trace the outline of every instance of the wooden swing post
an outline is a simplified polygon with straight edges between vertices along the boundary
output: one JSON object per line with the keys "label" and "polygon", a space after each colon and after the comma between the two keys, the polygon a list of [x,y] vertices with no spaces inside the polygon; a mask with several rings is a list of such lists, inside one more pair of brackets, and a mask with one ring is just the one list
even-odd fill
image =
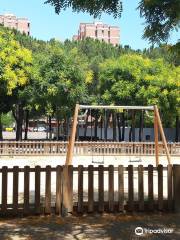
{"label": "wooden swing post", "polygon": [[169,151],[167,144],[166,138],[164,132],[161,120],[157,106],[155,105],[154,107],[155,117],[157,120],[156,119],[159,128],[162,140],[165,148],[166,154],[167,156],[168,164],[171,164],[171,159]]}
{"label": "wooden swing post", "polygon": [[76,135],[76,131],[78,120],[78,114],[80,107],[79,109],[79,104],[76,104],[73,120],[71,133],[68,145],[68,149],[66,159],[66,163],[64,164],[69,165],[73,164],[72,163],[73,153],[75,141]]}
{"label": "wooden swing post", "polygon": [[158,139],[159,135],[158,130],[158,122],[155,108],[154,106],[154,135],[155,149],[156,166],[160,165],[159,164],[159,150]]}

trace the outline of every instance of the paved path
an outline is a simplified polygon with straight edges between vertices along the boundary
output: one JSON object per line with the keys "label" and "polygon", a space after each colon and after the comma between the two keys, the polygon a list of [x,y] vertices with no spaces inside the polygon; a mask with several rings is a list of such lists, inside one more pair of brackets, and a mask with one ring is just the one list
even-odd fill
{"label": "paved path", "polygon": [[[59,217],[55,216],[48,217],[31,217],[18,219],[0,220],[0,239],[3,240],[66,240],[91,239],[96,240],[104,239],[107,240],[136,240],[140,239],[161,240],[171,240],[180,239],[180,215],[171,214],[167,214],[160,214],[136,215],[100,215],[76,216],[78,217],[73,216],[63,219]],[[160,229],[169,228],[173,229],[173,233],[165,234],[146,234],[139,236],[135,235],[134,231],[136,227],[139,227],[153,229]]]}

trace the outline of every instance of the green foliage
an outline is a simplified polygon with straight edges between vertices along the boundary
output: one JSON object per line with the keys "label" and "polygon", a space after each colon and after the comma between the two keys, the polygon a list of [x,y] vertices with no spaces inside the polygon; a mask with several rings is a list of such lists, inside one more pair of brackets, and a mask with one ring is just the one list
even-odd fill
{"label": "green foliage", "polygon": [[171,31],[178,28],[180,25],[180,1],[178,0],[141,0],[139,4],[140,13],[142,17],[146,18],[146,26],[144,32],[144,37],[149,39],[151,43],[158,43],[162,41],[166,41],[169,37]]}
{"label": "green foliage", "polygon": [[86,98],[86,81],[91,81],[91,75],[86,62],[84,56],[78,53],[78,48],[73,48],[68,51],[64,50],[59,44],[59,42],[54,41],[49,44],[49,51],[48,55],[44,56],[43,53],[40,57],[39,54],[37,58],[38,63],[35,64],[38,66],[38,81],[36,81],[36,90],[35,94],[37,101],[38,108],[44,108],[46,114],[51,115],[56,114],[64,108],[68,107],[70,113],[71,112],[76,102],[83,102]]}
{"label": "green foliage", "polygon": [[12,112],[10,112],[6,114],[2,114],[1,117],[1,122],[4,128],[5,127],[12,127],[14,122],[14,119],[11,113]]}
{"label": "green foliage", "polygon": [[68,116],[72,116],[73,111],[76,103],[93,104],[141,105],[150,105],[157,104],[161,110],[164,122],[168,126],[173,125],[175,117],[179,114],[180,68],[177,48],[171,53],[171,46],[165,44],[155,48],[146,49],[142,52],[133,50],[128,46],[123,47],[119,46],[114,47],[108,43],[87,39],[80,41],[71,41],[67,40],[63,43],[52,39],[48,42],[40,41],[28,36],[23,35],[16,31],[11,31],[0,26],[0,95],[1,99],[0,106],[0,113],[13,110],[14,115],[18,115],[18,109],[21,109],[20,120],[26,115],[22,112],[28,110],[30,117],[51,116],[63,119]]}
{"label": "green foliage", "polygon": [[102,1],[96,0],[48,0],[44,3],[52,4],[51,5],[55,7],[55,12],[59,14],[61,11],[71,7],[74,12],[78,12],[82,11],[83,12],[87,12],[95,17],[97,17],[101,16],[102,13],[112,14],[115,16],[113,17],[121,16],[122,8],[122,2],[118,0],[100,0]]}
{"label": "green foliage", "polygon": [[28,83],[31,70],[32,57],[30,51],[20,46],[18,42],[14,40],[14,35],[8,30],[7,29],[3,30],[0,29],[0,95],[1,99],[0,108],[0,112],[8,112],[11,105],[12,105],[12,101],[15,101],[15,98],[16,92],[18,88],[22,89]]}
{"label": "green foliage", "polygon": [[130,105],[158,105],[162,112],[164,121],[167,125],[173,122],[173,120],[178,113],[180,104],[180,100],[179,96],[180,90],[180,67],[176,67],[166,63],[161,59],[152,60],[145,58],[140,55],[134,54],[130,54],[121,56],[117,59],[110,59],[101,64],[100,75],[100,81],[99,90],[102,96],[102,99],[105,104]]}
{"label": "green foliage", "polygon": [[180,64],[180,42],[176,44],[172,46],[172,45],[163,44],[156,48],[152,47],[148,49],[144,49],[143,54],[149,58],[153,59],[164,58],[165,62],[168,62],[170,64],[174,64],[175,66],[179,66]]}

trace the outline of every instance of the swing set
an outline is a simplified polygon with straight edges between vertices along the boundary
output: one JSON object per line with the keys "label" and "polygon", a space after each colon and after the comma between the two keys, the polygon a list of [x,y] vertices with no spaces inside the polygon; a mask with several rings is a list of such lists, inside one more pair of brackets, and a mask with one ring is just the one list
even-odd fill
{"label": "swing set", "polygon": [[[80,111],[85,110],[85,112],[84,116],[86,116],[88,122],[88,116],[90,116],[86,113],[89,111],[90,112],[91,130],[91,134],[90,141],[92,141],[92,111],[94,110],[105,111],[105,115],[104,117],[105,121],[104,128],[106,123],[107,118],[106,113],[107,110],[114,110],[117,112],[121,113],[126,110],[127,112],[132,110],[133,111],[149,111],[153,112],[154,132],[155,153],[156,165],[160,164],[159,163],[159,131],[163,143],[166,155],[168,162],[168,164],[171,164],[171,159],[168,147],[161,120],[158,108],[155,104],[155,106],[115,106],[87,105],[82,105],[76,104],[75,110],[74,113],[72,125],[71,132],[68,144],[68,148],[66,158],[66,165],[71,165],[72,163],[74,147],[76,139],[77,134],[78,136],[79,130],[77,131],[78,122],[78,118],[83,116],[79,115]],[[108,131],[104,132],[104,137],[106,141],[107,139],[107,132]],[[102,116],[101,117],[101,128],[103,124]],[[102,138],[102,127],[101,129],[101,140]],[[133,134],[135,137],[135,132]]]}

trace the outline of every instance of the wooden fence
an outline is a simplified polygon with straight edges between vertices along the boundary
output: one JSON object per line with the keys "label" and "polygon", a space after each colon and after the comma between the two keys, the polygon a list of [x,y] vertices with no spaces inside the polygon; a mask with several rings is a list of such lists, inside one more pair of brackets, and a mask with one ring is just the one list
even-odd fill
{"label": "wooden fence", "polygon": [[[43,168],[37,165],[34,169],[27,166],[20,168],[16,166],[12,168],[8,168],[5,166],[0,169],[1,189],[1,193],[0,216],[16,215],[49,214],[54,213],[61,215],[69,212],[73,213],[98,212],[151,211],[157,210],[162,211],[180,211],[180,196],[179,192],[180,186],[180,165],[168,165],[166,168],[161,165],[154,167],[151,165],[144,167],[141,165],[134,167],[130,165],[126,167],[121,166],[115,167],[111,165],[105,168],[102,164],[97,167],[91,165],[85,168],[81,165],[77,167],[69,166],[58,166],[54,168],[50,166]],[[12,176],[12,200],[10,204],[9,198],[8,183],[10,173]],[[156,185],[155,180],[156,175],[158,190],[156,196],[154,190]],[[19,192],[19,188],[24,181],[22,193]],[[33,182],[34,192],[30,191],[30,186]],[[19,197],[23,193],[23,200],[20,204]],[[23,181],[20,181],[20,174],[23,174]],[[127,179],[127,190],[124,184]],[[144,181],[146,173],[148,181]],[[164,179],[164,175],[166,175],[166,185]],[[137,184],[134,183],[137,175]],[[42,192],[43,186],[45,190],[43,195]],[[84,185],[88,179],[88,185]],[[53,190],[53,184],[55,184],[55,190]],[[30,200],[33,194],[33,201]],[[164,193],[166,189],[167,197]],[[97,180],[97,186],[94,185]]]}
{"label": "wooden fence", "polygon": [[[133,155],[155,155],[155,144],[152,142],[76,142],[74,149],[74,155]],[[47,155],[66,155],[67,151],[67,147],[68,143],[67,142],[51,141],[53,142],[45,141],[23,141],[19,142],[9,141],[0,141],[0,155],[5,156],[21,156],[28,155],[32,156]],[[180,156],[180,143],[168,143],[168,147],[171,155],[175,155]],[[165,155],[165,150],[161,141],[159,144],[159,155]]]}

